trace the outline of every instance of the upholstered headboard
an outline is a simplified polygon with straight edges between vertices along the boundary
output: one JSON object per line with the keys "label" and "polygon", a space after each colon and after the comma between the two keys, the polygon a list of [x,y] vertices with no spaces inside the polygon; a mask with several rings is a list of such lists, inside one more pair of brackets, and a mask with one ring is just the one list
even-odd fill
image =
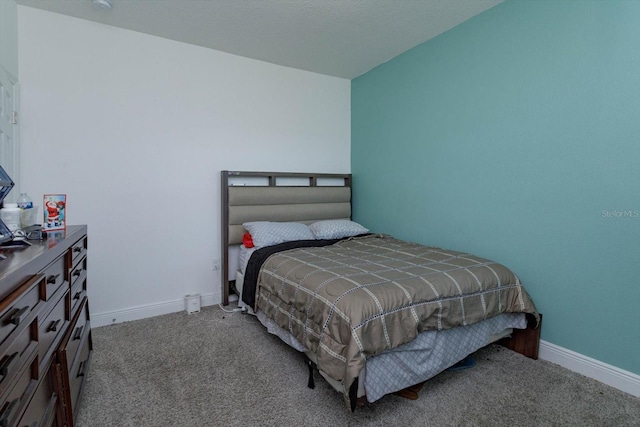
{"label": "upholstered headboard", "polygon": [[222,290],[223,304],[227,305],[229,301],[229,245],[240,245],[245,230],[242,224],[253,221],[300,222],[309,224],[318,220],[333,219],[351,219],[351,174],[341,174],[221,171],[221,224]]}

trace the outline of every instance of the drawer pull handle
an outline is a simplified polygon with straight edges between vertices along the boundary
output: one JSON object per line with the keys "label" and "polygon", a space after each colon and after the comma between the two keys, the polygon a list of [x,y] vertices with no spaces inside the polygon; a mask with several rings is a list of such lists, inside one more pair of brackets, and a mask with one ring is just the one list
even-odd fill
{"label": "drawer pull handle", "polygon": [[60,275],[61,274],[56,274],[58,275],[53,275],[48,277],[47,282],[47,284],[52,284],[56,283],[57,280]]}
{"label": "drawer pull handle", "polygon": [[75,270],[73,273],[73,276],[80,276],[82,272],[82,269],[77,269],[79,270]]}
{"label": "drawer pull handle", "polygon": [[74,332],[73,340],[77,340],[81,338],[82,337],[82,333],[84,326],[85,325],[78,327],[77,327]]}
{"label": "drawer pull handle", "polygon": [[15,410],[18,409],[19,397],[6,405],[4,410],[0,415],[0,427],[9,427],[9,420],[13,418]]}
{"label": "drawer pull handle", "polygon": [[78,292],[74,294],[73,299],[74,300],[75,300],[79,299],[82,293],[82,291],[78,291]]}
{"label": "drawer pull handle", "polygon": [[52,323],[48,330],[50,332],[55,332],[58,330],[58,326],[61,321],[61,319],[59,319]]}
{"label": "drawer pull handle", "polygon": [[30,308],[30,306],[26,306],[16,311],[12,316],[10,320],[11,323],[17,326],[21,323],[29,312]]}
{"label": "drawer pull handle", "polygon": [[83,360],[80,364],[78,372],[77,377],[81,377],[85,376],[85,372],[84,372],[86,365],[86,359],[84,362]]}
{"label": "drawer pull handle", "polygon": [[0,367],[0,374],[2,377],[0,380],[1,383],[13,369],[19,361],[19,354],[20,353],[16,352],[11,355],[7,356]]}
{"label": "drawer pull handle", "polygon": [[83,248],[80,246],[76,247],[74,247],[73,251],[76,252],[82,252]]}

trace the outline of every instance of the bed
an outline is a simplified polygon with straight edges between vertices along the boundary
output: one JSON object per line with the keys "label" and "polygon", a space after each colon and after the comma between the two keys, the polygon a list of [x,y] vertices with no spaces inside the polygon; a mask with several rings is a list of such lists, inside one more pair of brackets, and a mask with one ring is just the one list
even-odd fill
{"label": "bed", "polygon": [[[347,174],[318,174],[222,171],[222,302],[227,305],[233,289],[239,294],[239,304],[257,316],[269,331],[305,355],[310,370],[309,385],[313,384],[314,368],[342,395],[352,411],[360,398],[372,402],[387,394],[409,389],[457,363],[478,349],[492,342],[498,342],[529,357],[537,358],[541,317],[516,275],[503,265],[469,254],[402,241],[386,235],[372,233],[351,220],[351,176]],[[248,252],[242,243],[249,230],[258,247]]]}

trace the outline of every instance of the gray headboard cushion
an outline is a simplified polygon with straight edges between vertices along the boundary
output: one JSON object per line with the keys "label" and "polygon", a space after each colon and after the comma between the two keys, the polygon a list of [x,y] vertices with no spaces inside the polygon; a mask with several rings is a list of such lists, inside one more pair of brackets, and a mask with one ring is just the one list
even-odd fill
{"label": "gray headboard cushion", "polygon": [[[222,290],[223,304],[228,305],[229,287],[229,245],[239,245],[245,230],[242,223],[257,221],[298,222],[309,224],[318,220],[351,218],[351,174],[296,173],[272,172],[253,172],[221,171],[222,271]],[[266,185],[234,185],[233,179],[245,179],[249,182],[253,179],[266,179]],[[277,185],[278,181],[285,182],[289,179],[302,180],[303,185]],[[335,183],[328,185],[319,184],[327,180]]]}
{"label": "gray headboard cushion", "polygon": [[318,220],[344,218],[351,218],[351,193],[349,187],[233,187],[229,189],[229,203],[228,207],[229,223],[229,244],[241,244],[244,231],[243,223],[254,221],[301,222],[308,224]]}

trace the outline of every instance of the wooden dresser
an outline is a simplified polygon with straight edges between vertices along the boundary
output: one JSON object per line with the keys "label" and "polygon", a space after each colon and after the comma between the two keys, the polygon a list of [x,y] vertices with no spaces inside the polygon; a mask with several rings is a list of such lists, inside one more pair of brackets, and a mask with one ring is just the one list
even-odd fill
{"label": "wooden dresser", "polygon": [[6,259],[0,260],[0,427],[21,427],[72,426],[91,358],[92,345],[87,294],[87,226],[70,226],[65,230],[48,234],[46,239],[39,241],[29,241],[33,246],[23,249],[1,250]]}

